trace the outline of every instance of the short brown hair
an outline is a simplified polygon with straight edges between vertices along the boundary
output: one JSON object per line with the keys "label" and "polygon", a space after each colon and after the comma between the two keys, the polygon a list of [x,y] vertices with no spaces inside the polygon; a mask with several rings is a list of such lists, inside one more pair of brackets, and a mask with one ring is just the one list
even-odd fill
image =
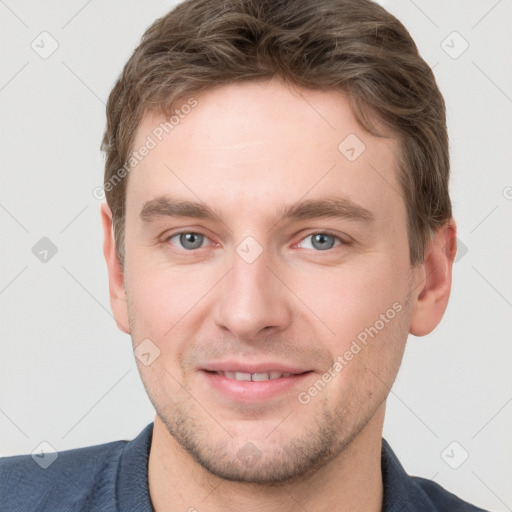
{"label": "short brown hair", "polygon": [[124,263],[125,203],[128,161],[138,125],[147,112],[159,112],[168,116],[177,100],[213,87],[236,82],[263,80],[278,77],[296,86],[318,90],[338,90],[347,94],[359,123],[371,133],[379,135],[371,119],[376,119],[396,134],[400,149],[397,158],[401,190],[407,210],[407,221],[411,265],[422,263],[429,236],[452,217],[448,186],[449,172],[449,155],[444,102],[431,69],[421,57],[408,31],[394,16],[371,0],[186,0],[150,26],[125,66],[108,99],[106,128],[101,149],[106,152],[105,189],[107,202],[112,212],[116,248],[120,261]]}

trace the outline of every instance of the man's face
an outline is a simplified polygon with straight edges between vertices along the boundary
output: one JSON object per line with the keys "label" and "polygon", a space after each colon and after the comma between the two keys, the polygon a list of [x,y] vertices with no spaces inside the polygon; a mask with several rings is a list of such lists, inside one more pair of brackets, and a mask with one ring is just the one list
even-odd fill
{"label": "man's face", "polygon": [[[344,95],[337,92],[294,91],[278,81],[224,86],[195,97],[198,103],[159,141],[155,134],[164,117],[146,115],[139,127],[133,148],[144,146],[149,135],[157,144],[129,175],[126,200],[125,285],[133,346],[149,339],[147,360],[161,353],[150,365],[138,362],[142,379],[159,417],[177,442],[207,469],[220,477],[244,481],[285,481],[317,468],[340,453],[358,434],[370,428],[380,432],[386,396],[398,370],[409,329],[414,272],[409,263],[406,211],[397,177],[394,139],[373,137],[359,126]],[[169,202],[191,201],[216,212],[214,217],[178,215]],[[282,215],[298,202],[338,200],[339,216],[327,215],[323,208],[305,207]]]}

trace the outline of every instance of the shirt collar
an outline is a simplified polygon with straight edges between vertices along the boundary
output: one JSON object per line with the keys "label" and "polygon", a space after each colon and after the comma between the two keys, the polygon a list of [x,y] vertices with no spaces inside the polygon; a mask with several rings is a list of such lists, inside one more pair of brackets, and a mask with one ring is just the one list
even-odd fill
{"label": "shirt collar", "polygon": [[414,510],[414,512],[435,512],[436,509],[428,497],[423,491],[406,472],[386,440],[382,438],[381,465],[384,490],[383,505],[382,512],[402,512]]}
{"label": "shirt collar", "polygon": [[116,492],[117,510],[121,511],[142,512],[154,512],[152,507],[149,493],[148,476],[148,463],[153,431],[153,423],[151,423],[132,441],[127,443],[123,451],[119,465],[116,487]]}

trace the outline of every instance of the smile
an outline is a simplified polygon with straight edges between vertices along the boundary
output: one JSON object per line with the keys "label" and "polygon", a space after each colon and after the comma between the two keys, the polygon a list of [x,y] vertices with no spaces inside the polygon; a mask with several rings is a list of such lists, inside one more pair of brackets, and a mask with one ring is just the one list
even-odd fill
{"label": "smile", "polygon": [[[268,368],[263,367],[255,368],[238,368],[230,363],[229,369],[211,368],[200,371],[205,386],[205,392],[215,399],[222,397],[232,402],[245,403],[260,403],[286,396],[292,397],[299,390],[303,389],[305,380],[311,379],[312,370],[301,371],[295,368]],[[292,371],[282,371],[286,369]]]}

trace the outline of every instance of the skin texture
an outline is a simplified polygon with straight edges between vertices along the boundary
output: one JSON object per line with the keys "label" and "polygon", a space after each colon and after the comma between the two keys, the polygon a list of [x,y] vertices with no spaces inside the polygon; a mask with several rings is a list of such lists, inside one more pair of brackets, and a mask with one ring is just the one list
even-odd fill
{"label": "skin texture", "polygon": [[[307,510],[381,510],[382,496],[380,453],[385,401],[398,370],[408,334],[425,335],[441,321],[449,298],[456,229],[453,219],[438,231],[428,247],[424,264],[410,267],[405,208],[397,178],[395,139],[374,137],[360,128],[343,93],[299,90],[275,80],[223,86],[197,95],[198,105],[130,172],[127,190],[124,271],[116,257],[109,206],[101,206],[105,237],[104,251],[109,273],[111,303],[118,326],[131,335],[135,347],[148,338],[161,353],[150,365],[138,364],[143,383],[157,412],[149,463],[149,487],[155,510],[297,510],[298,502]],[[228,360],[243,363],[285,363],[310,372],[299,383],[265,400],[233,400],[210,385],[202,368],[208,363]],[[327,197],[345,197],[372,212],[373,220],[321,217],[280,222],[276,212],[286,204]],[[218,219],[158,216],[147,222],[139,217],[145,203],[160,196],[198,201],[217,210]],[[378,324],[377,332],[321,389],[304,404],[297,399],[300,392],[306,392],[350,349],[360,332]],[[349,161],[337,147],[351,133],[366,145],[357,160]],[[140,147],[164,117],[148,113],[139,125],[134,147]],[[249,264],[236,249],[251,236],[263,252]],[[187,250],[177,233],[201,233],[200,248]],[[326,237],[322,251],[312,235],[325,232],[341,239]],[[393,303],[399,311],[389,319]]]}

